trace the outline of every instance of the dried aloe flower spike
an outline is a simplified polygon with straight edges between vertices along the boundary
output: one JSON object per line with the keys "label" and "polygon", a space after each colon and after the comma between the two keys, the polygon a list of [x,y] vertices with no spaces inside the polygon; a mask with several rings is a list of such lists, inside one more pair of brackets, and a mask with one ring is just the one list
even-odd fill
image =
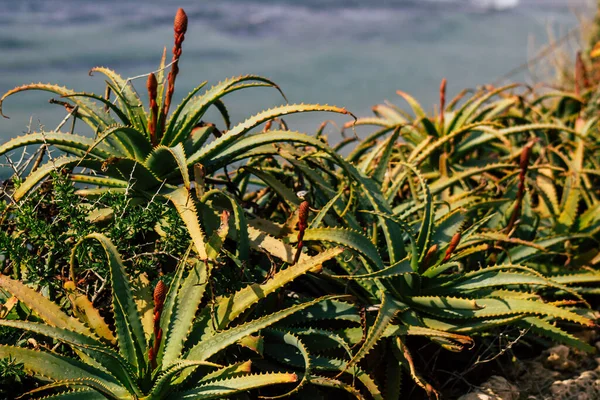
{"label": "dried aloe flower spike", "polygon": [[176,77],[179,71],[178,64],[179,59],[182,53],[182,44],[185,38],[185,34],[187,30],[188,17],[182,8],[179,8],[175,17],[174,24],[174,43],[171,70],[168,75],[168,80],[166,95],[162,115],[160,132],[164,131],[164,125],[169,109],[174,90],[175,82]]}
{"label": "dried aloe flower spike", "polygon": [[439,117],[440,123],[440,130],[443,131],[444,129],[444,114],[446,99],[446,88],[447,82],[446,78],[443,78],[440,85],[440,113]]}
{"label": "dried aloe flower spike", "polygon": [[158,143],[156,132],[157,123],[158,115],[157,94],[157,87],[158,85],[156,77],[154,73],[150,73],[148,77],[147,84],[150,106],[150,118],[148,124],[148,128],[150,135],[151,141],[153,145],[157,145]]}

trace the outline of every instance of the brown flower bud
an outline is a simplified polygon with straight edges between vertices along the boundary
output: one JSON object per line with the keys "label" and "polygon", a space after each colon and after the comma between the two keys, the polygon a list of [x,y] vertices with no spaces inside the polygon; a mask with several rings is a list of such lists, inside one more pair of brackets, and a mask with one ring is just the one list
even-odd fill
{"label": "brown flower bud", "polygon": [[184,34],[187,30],[188,19],[186,14],[184,10],[181,8],[179,8],[175,17],[174,24],[174,30],[176,34]]}
{"label": "brown flower bud", "polygon": [[152,100],[156,100],[157,92],[157,85],[158,85],[156,77],[154,73],[150,73],[148,77],[147,83],[147,87],[150,99]]}
{"label": "brown flower bud", "polygon": [[423,261],[424,267],[425,268],[427,268],[430,264],[431,260],[436,256],[438,250],[438,246],[437,244],[433,244],[428,250]]}
{"label": "brown flower bud", "polygon": [[452,238],[446,251],[445,256],[442,262],[445,262],[449,260],[459,243],[461,238],[461,232],[456,232],[458,233],[454,234]]}
{"label": "brown flower bud", "polygon": [[529,159],[531,154],[531,150],[533,146],[534,142],[529,142],[522,150],[520,156],[520,163],[519,167],[523,173],[528,170]]}
{"label": "brown flower bud", "polygon": [[165,299],[167,292],[167,286],[161,281],[159,281],[155,288],[153,296],[154,302],[155,310],[161,310],[164,304]]}
{"label": "brown flower bud", "polygon": [[298,225],[300,230],[302,230],[306,229],[307,225],[308,214],[309,212],[310,206],[308,201],[303,201],[299,206],[298,213],[299,217],[299,221]]}

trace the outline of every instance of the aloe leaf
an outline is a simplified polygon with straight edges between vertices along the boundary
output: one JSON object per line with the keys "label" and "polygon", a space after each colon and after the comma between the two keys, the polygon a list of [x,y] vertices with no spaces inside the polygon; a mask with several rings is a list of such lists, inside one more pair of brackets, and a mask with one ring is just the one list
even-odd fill
{"label": "aloe leaf", "polygon": [[164,47],[160,62],[159,67],[156,74],[157,84],[157,93],[156,100],[159,110],[163,109],[164,102],[165,82],[166,82],[165,77],[166,63],[167,49],[168,48]]}
{"label": "aloe leaf", "polygon": [[73,94],[65,95],[61,97],[68,98],[73,98],[80,97],[92,99],[101,103],[111,111],[115,113],[120,120],[123,125],[130,125],[131,123],[128,116],[118,107],[109,100],[101,96],[97,95],[93,93],[78,92]]}
{"label": "aloe leaf", "polygon": [[199,256],[201,260],[206,260],[208,257],[206,250],[206,238],[198,219],[198,215],[196,210],[195,201],[190,192],[186,187],[181,187],[166,194],[165,195],[173,204],[177,210],[182,220],[185,224],[191,237]]}
{"label": "aloe leaf", "polygon": [[129,398],[129,394],[127,390],[119,384],[117,380],[109,374],[101,370],[76,360],[67,357],[46,352],[10,346],[0,346],[0,358],[12,357],[24,364],[24,368],[37,376],[47,379],[51,379],[55,381],[81,379],[95,379],[111,390],[115,397]]}
{"label": "aloe leaf", "polygon": [[[168,131],[170,136],[171,134],[172,127],[171,125],[177,121],[179,117],[192,99],[197,93],[200,90],[208,83],[208,81],[204,81],[197,86],[184,98],[171,115],[170,119],[166,125],[165,133],[164,133],[162,138],[163,142],[160,144],[165,144],[165,137]],[[162,94],[161,96],[158,98],[162,98]]]}
{"label": "aloe leaf", "polygon": [[[384,104],[379,104],[372,107],[372,110],[375,115],[381,119],[386,121],[390,125],[408,124],[410,119],[408,114],[399,108],[387,102]],[[365,124],[364,118],[363,120],[361,124]]]}
{"label": "aloe leaf", "polygon": [[476,112],[487,100],[500,93],[518,86],[520,84],[510,84],[490,91],[480,96],[474,96],[465,103],[456,113],[449,126],[448,133],[461,128],[469,121],[471,121],[473,116]]}
{"label": "aloe leaf", "polygon": [[402,91],[398,90],[395,92],[404,99],[411,107],[417,119],[422,119],[427,118],[427,116],[425,112],[418,102],[417,101],[417,100],[407,93],[406,93]]}
{"label": "aloe leaf", "polygon": [[439,285],[432,281],[429,287],[423,289],[422,294],[427,294],[427,291],[437,295],[452,294],[459,294],[469,290],[478,290],[495,286],[508,287],[518,285],[530,285],[546,287],[555,287],[573,295],[583,302],[586,302],[579,294],[565,286],[546,277],[531,268],[515,265],[507,264],[487,267],[467,274],[452,281],[445,279]]}
{"label": "aloe leaf", "polygon": [[164,367],[162,372],[157,377],[154,385],[150,391],[150,394],[144,399],[151,400],[161,400],[168,397],[169,394],[177,389],[177,385],[173,385],[173,379],[184,371],[193,371],[200,366],[206,366],[216,368],[222,367],[218,364],[205,361],[196,361],[180,360]]}
{"label": "aloe leaf", "polygon": [[[216,100],[213,104],[217,110],[218,110],[222,117],[224,121],[227,130],[230,129],[231,125],[231,120],[227,109],[224,103],[220,100]],[[249,85],[244,85],[244,88],[248,87],[269,86],[271,85],[251,84]]]}
{"label": "aloe leaf", "polygon": [[331,248],[317,255],[306,259],[277,273],[264,284],[252,284],[230,296],[218,300],[216,310],[218,327],[222,329],[248,309],[254,304],[261,300],[290,282],[303,275],[315,267],[337,256],[344,251],[340,248]]}
{"label": "aloe leaf", "polygon": [[165,345],[165,339],[170,335],[169,331],[175,310],[181,299],[178,294],[182,284],[183,278],[193,244],[187,250],[178,265],[173,276],[168,290],[164,302],[160,320],[160,328],[163,333],[161,342],[159,346],[159,350],[156,356],[157,364],[162,364],[162,357]]}
{"label": "aloe leaf", "polygon": [[390,400],[400,400],[402,385],[402,371],[401,364],[392,352],[391,352],[386,355],[387,363],[385,373],[385,377],[384,398]]}
{"label": "aloe leaf", "polygon": [[272,385],[297,382],[298,378],[297,375],[292,373],[270,373],[243,375],[214,381],[200,385],[193,389],[181,392],[174,393],[169,397],[174,400],[179,400],[192,399],[196,400],[213,399],[219,399],[251,390]]}
{"label": "aloe leaf", "polygon": [[389,126],[385,125],[384,124],[385,128],[378,130],[359,142],[355,149],[351,151],[345,160],[351,163],[356,163],[361,156],[382,136],[394,130],[396,127],[395,125]]}
{"label": "aloe leaf", "polygon": [[152,150],[152,144],[144,133],[135,127],[127,126],[117,125],[115,126],[111,126],[102,132],[98,141],[106,140],[110,143],[112,138],[113,140],[118,142],[120,148],[122,148],[125,155],[139,162],[143,162]]}
{"label": "aloe leaf", "polygon": [[175,297],[175,303],[172,311],[169,316],[168,328],[163,332],[164,340],[164,349],[161,353],[162,355],[161,362],[164,370],[172,363],[181,356],[184,344],[191,328],[199,306],[203,298],[208,280],[208,274],[206,262],[197,260],[194,264],[181,286]]}
{"label": "aloe leaf", "polygon": [[[396,216],[378,212],[372,211],[365,211],[361,210],[361,212],[367,212],[384,218],[394,222],[404,233],[409,239],[411,252],[410,257],[410,265],[413,271],[417,271],[419,258],[417,243],[415,238],[413,229],[409,226],[402,220]],[[403,269],[407,259],[403,259],[389,267],[388,267],[381,271],[382,274],[384,270],[388,273],[392,271],[391,267],[395,267],[398,271],[401,264]],[[410,271],[405,271],[401,273],[409,272]],[[382,277],[385,275],[380,275]]]}
{"label": "aloe leaf", "polygon": [[566,181],[561,203],[562,209],[558,221],[559,224],[565,227],[565,230],[569,230],[574,224],[578,215],[578,207],[581,196],[581,179],[580,174],[583,166],[584,150],[584,142],[579,139],[573,158]]}
{"label": "aloe leaf", "polygon": [[[169,121],[164,135],[160,144],[171,145],[181,141],[183,135],[187,135],[205,113],[209,107],[222,97],[233,90],[238,84],[249,81],[261,82],[270,85],[282,93],[278,85],[267,79],[254,75],[247,75],[228,79],[215,85],[200,96],[193,98],[193,94],[189,95],[184,101],[180,107]],[[197,87],[194,94],[200,89]],[[185,105],[185,113],[180,112],[184,109]],[[184,116],[179,118],[180,114]],[[245,88],[240,86],[239,89]]]}
{"label": "aloe leaf", "polygon": [[372,174],[372,178],[377,182],[382,183],[384,179],[387,170],[389,166],[389,161],[392,155],[392,151],[401,132],[401,128],[397,128],[388,140],[386,145],[381,156],[378,161],[375,169]]}
{"label": "aloe leaf", "polygon": [[12,139],[0,146],[0,155],[4,154],[14,149],[34,144],[43,144],[60,145],[66,152],[71,148],[85,152],[89,150],[89,154],[102,159],[114,156],[124,156],[124,153],[116,153],[105,145],[97,142],[93,139],[74,134],[50,132],[41,132],[39,133],[32,133]]}
{"label": "aloe leaf", "polygon": [[224,367],[208,373],[201,378],[197,383],[204,383],[219,380],[250,373],[251,371],[252,361],[245,361],[229,365]]}
{"label": "aloe leaf", "polygon": [[244,170],[248,171],[260,179],[277,193],[288,205],[293,206],[298,206],[301,202],[294,192],[286,186],[278,179],[274,176],[262,170],[250,167],[244,167]]}
{"label": "aloe leaf", "polygon": [[517,314],[534,315],[544,315],[577,323],[586,326],[594,325],[592,321],[573,312],[538,300],[534,301],[515,298],[510,298],[496,299],[492,298],[474,299],[475,300],[438,296],[415,296],[406,300],[415,307],[431,314],[446,318],[480,318],[505,316]]}
{"label": "aloe leaf", "polygon": [[411,310],[410,312],[401,313],[399,317],[405,325],[422,326],[439,331],[451,332],[466,335],[470,335],[478,332],[487,331],[495,327],[511,325],[525,316],[523,315],[501,316],[493,318],[472,319],[468,320],[464,319],[443,319],[437,318]]}
{"label": "aloe leaf", "polygon": [[285,332],[273,329],[267,329],[265,332],[267,336],[271,336],[284,343],[297,349],[302,358],[304,371],[301,376],[302,377],[299,383],[290,391],[284,394],[265,398],[269,399],[277,399],[291,396],[299,392],[309,381],[312,369],[311,360],[308,350],[304,343],[300,339],[299,337],[294,334],[289,332]]}
{"label": "aloe leaf", "polygon": [[99,380],[91,378],[79,378],[75,379],[69,379],[57,381],[34,389],[25,394],[30,395],[51,389],[64,388],[64,387],[69,388],[90,388],[99,393],[105,398],[113,400],[120,400],[110,389]]}
{"label": "aloe leaf", "polygon": [[365,256],[369,262],[379,270],[385,268],[382,260],[377,249],[369,239],[360,233],[349,229],[339,228],[313,228],[311,229],[306,229],[304,235],[303,241],[323,241],[338,244],[349,248]]}
{"label": "aloe leaf", "polygon": [[351,361],[346,365],[346,369],[348,369],[355,365],[366,356],[383,336],[385,330],[398,312],[405,308],[403,304],[395,300],[389,295],[382,292],[381,297],[382,301],[380,307],[377,317],[375,321],[368,331],[366,339],[360,348],[355,354]]}
{"label": "aloe leaf", "polygon": [[189,136],[182,142],[186,151],[186,154],[193,154],[199,150],[204,144],[210,136],[216,133],[216,127],[212,124],[206,124],[201,126],[197,126],[193,128]]}
{"label": "aloe leaf", "polygon": [[412,267],[412,259],[408,257],[400,261],[385,268],[364,274],[344,275],[335,275],[336,278],[350,279],[357,280],[378,280],[411,274],[414,276],[416,276]]}
{"label": "aloe leaf", "polygon": [[434,226],[434,214],[433,197],[421,174],[410,164],[405,164],[405,166],[412,170],[418,179],[424,194],[424,210],[421,224],[416,242],[417,249],[420,253],[419,259],[419,263],[422,263],[429,249]]}
{"label": "aloe leaf", "polygon": [[319,227],[325,217],[338,200],[343,195],[343,191],[340,191],[327,202],[319,211],[315,218],[311,221],[309,225],[309,229],[315,229]]}
{"label": "aloe leaf", "polygon": [[120,353],[140,372],[145,369],[145,365],[146,349],[148,348],[139,310],[133,298],[132,292],[124,266],[118,251],[112,242],[104,234],[93,233],[86,236],[77,243],[72,252],[72,260],[75,256],[75,251],[84,241],[95,240],[100,243],[105,252],[111,277],[111,285],[113,297],[113,311]]}
{"label": "aloe leaf", "polygon": [[59,306],[45,297],[41,294],[33,290],[22,283],[12,279],[5,275],[0,274],[0,287],[9,292],[15,297],[25,304],[31,309],[43,320],[48,324],[55,327],[73,331],[92,338],[93,336],[89,329],[80,321],[65,314]]}
{"label": "aloe leaf", "polygon": [[107,188],[122,188],[124,189],[128,187],[128,182],[121,179],[112,178],[108,177],[103,177],[95,175],[75,174],[70,174],[69,179],[73,182],[84,183],[84,184],[101,186]]}
{"label": "aloe leaf", "polygon": [[469,168],[453,175],[445,179],[436,181],[430,185],[430,189],[433,195],[439,194],[446,189],[464,181],[469,178],[475,178],[491,171],[505,169],[512,170],[518,167],[513,164],[507,163],[492,163],[484,166]]}
{"label": "aloe leaf", "polygon": [[480,127],[491,126],[496,125],[492,122],[486,122],[478,122],[466,125],[454,131],[448,131],[451,132],[429,144],[419,152],[415,152],[414,157],[409,157],[408,161],[416,166],[418,166],[425,160],[435,151],[441,149],[443,145],[459,137],[459,136],[473,131]]}
{"label": "aloe leaf", "polygon": [[595,348],[545,320],[537,317],[526,317],[519,321],[518,325],[535,333],[549,338],[556,342],[562,343],[567,345],[589,353],[594,353]]}
{"label": "aloe leaf", "polygon": [[192,346],[184,359],[204,361],[221,350],[235,343],[244,336],[252,334],[260,330],[270,326],[299,311],[309,307],[322,301],[338,298],[340,296],[326,296],[311,301],[289,307],[283,310],[272,313],[268,315],[224,331],[218,332],[213,336],[205,339]]}
{"label": "aloe leaf", "polygon": [[[271,236],[264,232],[249,225],[248,228],[248,235],[250,246],[255,249],[265,251],[271,255],[289,264],[293,263],[295,253],[296,249],[284,242]],[[301,254],[300,261],[303,261],[307,257],[305,254]]]}
{"label": "aloe leaf", "polygon": [[164,179],[176,173],[180,175],[183,183],[186,189],[190,190],[190,180],[188,167],[184,148],[182,143],[179,143],[172,147],[168,147],[160,145],[155,148],[148,156],[144,163],[159,179]]}
{"label": "aloe leaf", "polygon": [[108,325],[98,311],[87,297],[87,296],[78,292],[74,283],[72,282],[67,282],[64,286],[73,308],[73,313],[90,328],[91,328],[96,335],[114,345],[116,344],[116,338]]}
{"label": "aloe leaf", "polygon": [[136,277],[132,278],[132,285],[133,297],[141,316],[142,325],[145,333],[146,339],[149,340],[153,332],[154,326],[154,313],[153,288],[146,272],[140,274]]}
{"label": "aloe leaf", "polygon": [[334,344],[334,346],[341,348],[345,351],[349,358],[353,357],[351,349],[346,341],[339,335],[331,331],[325,329],[309,328],[292,328],[286,327],[285,331],[291,332],[297,335],[304,336],[312,336],[316,341],[319,337],[321,341],[324,339]]}
{"label": "aloe leaf", "polygon": [[537,256],[543,256],[546,252],[541,252],[540,248],[548,251],[553,246],[571,240],[589,237],[586,235],[573,234],[575,235],[570,235],[558,236],[540,240],[533,242],[530,244],[516,246],[508,250],[507,257],[510,262],[514,264],[522,263],[528,261]]}
{"label": "aloe leaf", "polygon": [[336,379],[318,376],[311,377],[311,384],[324,387],[344,390],[345,391],[353,396],[357,400],[365,400],[365,398],[360,391],[355,388],[351,385]]}
{"label": "aloe leaf", "polygon": [[46,400],[104,400],[107,398],[101,393],[91,389],[78,388],[76,389],[45,396],[43,399]]}
{"label": "aloe leaf", "polygon": [[236,242],[237,240],[236,255],[243,260],[247,260],[249,256],[249,249],[250,245],[249,243],[248,226],[244,210],[235,198],[226,192],[218,190],[213,190],[208,192],[207,192],[201,200],[202,202],[206,202],[211,197],[220,195],[229,201],[234,215],[234,225],[236,233]]}
{"label": "aloe leaf", "polygon": [[[81,98],[74,98],[72,102],[84,112],[77,115],[88,124],[94,131],[103,130],[107,127],[116,123],[114,119],[100,107],[87,99]],[[16,93],[29,90],[38,90],[47,91],[62,96],[69,96],[75,94],[75,92],[69,89],[57,85],[38,83],[33,83],[17,87],[5,93],[0,99],[0,115],[4,116],[3,111],[3,104],[6,98]]]}
{"label": "aloe leaf", "polygon": [[33,172],[29,174],[23,183],[17,188],[13,194],[13,198],[16,202],[20,200],[26,195],[39,183],[54,171],[60,170],[60,168],[67,168],[75,164],[79,161],[79,157],[59,157],[44,164]]}
{"label": "aloe leaf", "polygon": [[375,381],[369,374],[359,367],[355,365],[349,369],[348,366],[348,362],[343,360],[333,359],[319,356],[312,359],[314,369],[319,369],[329,371],[342,371],[351,375],[360,381],[367,390],[372,398],[375,400],[381,400],[388,399],[383,397],[380,389]]}
{"label": "aloe leaf", "polygon": [[362,174],[368,175],[369,170],[373,170],[376,165],[376,161],[377,157],[381,154],[389,143],[389,137],[388,140],[384,140],[380,142],[375,142],[367,149],[365,149],[365,153],[359,163],[356,167]]}
{"label": "aloe leaf", "polygon": [[321,302],[302,310],[287,318],[280,323],[287,326],[305,323],[308,321],[318,321],[341,320],[360,324],[362,321],[358,309],[355,305],[339,300],[330,299]]}
{"label": "aloe leaf", "polygon": [[218,154],[231,145],[247,132],[259,125],[274,118],[289,114],[317,111],[326,111],[344,114],[349,114],[347,110],[338,107],[323,105],[310,105],[298,104],[296,105],[287,105],[278,107],[261,112],[234,127],[224,135],[207,145],[191,156],[189,162],[193,164],[199,162],[206,165],[206,161]]}
{"label": "aloe leaf", "polygon": [[143,132],[146,132],[146,123],[148,117],[145,111],[141,100],[129,82],[112,70],[104,67],[95,67],[90,70],[90,76],[95,72],[99,72],[103,74],[112,81],[113,91],[120,101],[123,109],[127,110],[130,119],[134,124],[136,128]]}
{"label": "aloe leaf", "polygon": [[393,348],[394,354],[400,361],[403,366],[408,370],[411,377],[414,382],[424,390],[426,391],[428,398],[433,399],[439,400],[440,396],[438,392],[417,373],[411,356],[406,346],[400,337],[396,337],[396,340],[394,341],[395,347]]}

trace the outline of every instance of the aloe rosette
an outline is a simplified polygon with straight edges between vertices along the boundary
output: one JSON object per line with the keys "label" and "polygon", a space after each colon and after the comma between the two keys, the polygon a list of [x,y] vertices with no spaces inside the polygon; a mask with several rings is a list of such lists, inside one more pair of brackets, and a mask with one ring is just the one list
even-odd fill
{"label": "aloe rosette", "polygon": [[[342,249],[333,248],[277,273],[267,283],[250,285],[232,295],[220,297],[211,302],[206,299],[212,263],[188,256],[181,262],[168,288],[161,282],[151,295],[149,286],[137,291],[126,273],[124,265],[112,241],[100,234],[91,234],[80,242],[97,241],[104,249],[109,270],[112,293],[112,324],[108,324],[86,296],[79,293],[71,280],[65,284],[75,315],[70,317],[57,305],[19,281],[0,274],[0,286],[32,310],[40,322],[0,319],[0,325],[21,329],[51,338],[71,348],[77,358],[58,353],[11,346],[0,346],[0,357],[12,357],[24,364],[24,368],[38,378],[49,383],[30,392],[31,396],[46,394],[49,389],[55,391],[46,398],[67,399],[77,398],[152,399],[222,398],[273,385],[300,382],[299,375],[293,372],[255,370],[251,360],[239,361],[232,364],[222,364],[228,359],[219,356],[235,345],[249,345],[265,330],[287,318],[322,302],[334,301],[335,296],[323,297],[295,304],[245,322],[235,322],[258,302],[303,274],[341,253]],[[285,341],[287,333],[278,330],[270,334]]]}
{"label": "aloe rosette", "polygon": [[[259,113],[234,126],[222,98],[238,90],[256,87],[272,87],[280,90],[277,85],[268,79],[253,75],[242,76],[228,79],[199,94],[206,84],[202,83],[188,94],[173,112],[169,113],[185,33],[187,29],[187,17],[181,8],[174,19],[175,42],[170,72],[165,80],[165,55],[156,74],[151,73],[147,83],[149,106],[145,109],[142,100],[129,81],[108,68],[98,66],[90,71],[106,75],[109,92],[114,94],[115,100],[90,93],[77,92],[57,85],[40,83],[21,86],[9,91],[0,98],[0,114],[6,98],[18,92],[30,90],[48,91],[66,99],[65,105],[74,117],[85,122],[96,134],[94,138],[72,133],[54,132],[36,132],[12,139],[0,146],[0,155],[28,145],[54,146],[67,155],[49,160],[30,174],[12,195],[15,202],[22,198],[54,170],[69,170],[72,181],[94,187],[78,191],[82,195],[97,196],[106,191],[121,191],[147,202],[158,196],[170,200],[179,211],[189,231],[202,231],[198,219],[187,205],[193,202],[194,186],[198,187],[196,193],[202,192],[206,186],[218,183],[227,184],[226,180],[210,180],[216,171],[235,162],[240,162],[251,155],[256,147],[281,142],[294,142],[297,138],[284,131],[271,131],[265,135],[251,132],[260,125],[288,114],[321,111],[349,114],[345,109],[333,106],[305,104],[286,104]],[[221,132],[214,124],[203,121],[206,112],[213,106],[222,116],[227,130]],[[205,243],[197,243],[198,249],[203,256]]]}

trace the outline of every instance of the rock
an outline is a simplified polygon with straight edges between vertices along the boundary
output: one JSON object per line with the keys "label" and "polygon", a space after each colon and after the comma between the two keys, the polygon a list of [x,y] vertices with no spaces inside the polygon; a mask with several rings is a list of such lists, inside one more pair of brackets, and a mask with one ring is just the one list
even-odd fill
{"label": "rock", "polygon": [[489,380],[484,383],[475,391],[466,395],[461,396],[458,400],[518,400],[520,393],[516,386],[512,384],[504,378],[499,376],[492,376]]}
{"label": "rock", "polygon": [[595,400],[600,399],[600,368],[595,369],[597,370],[583,372],[574,378],[561,381],[557,381],[553,383],[550,389],[553,400],[565,400],[569,399],[580,400]]}
{"label": "rock", "polygon": [[575,362],[569,359],[570,350],[568,346],[563,345],[559,345],[551,348],[546,351],[548,355],[544,363],[547,368],[558,371],[565,371],[574,370],[577,366]]}

